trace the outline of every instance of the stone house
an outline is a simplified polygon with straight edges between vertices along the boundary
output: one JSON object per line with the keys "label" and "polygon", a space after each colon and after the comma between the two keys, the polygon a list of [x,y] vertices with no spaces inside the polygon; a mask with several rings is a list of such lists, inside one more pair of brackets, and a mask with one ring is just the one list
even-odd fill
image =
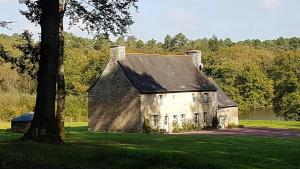
{"label": "stone house", "polygon": [[200,128],[207,126],[212,126],[212,122],[214,118],[219,118],[221,127],[226,127],[229,123],[238,124],[238,118],[237,105],[228,98],[213,81],[208,78],[201,70],[203,66],[201,60],[201,55],[200,51],[190,51],[185,55],[168,56],[149,54],[126,54],[124,46],[111,47],[110,61],[98,80],[88,91],[88,107],[89,129],[96,131],[118,131],[137,132],[142,131],[142,125],[146,119],[154,129],[162,130],[166,132],[172,132],[175,127],[184,127],[184,124],[191,124],[195,127]]}

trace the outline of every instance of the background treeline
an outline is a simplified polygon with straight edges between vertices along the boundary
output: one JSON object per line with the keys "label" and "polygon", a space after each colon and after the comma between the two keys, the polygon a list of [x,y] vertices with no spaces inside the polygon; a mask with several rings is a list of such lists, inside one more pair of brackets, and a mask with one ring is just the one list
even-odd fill
{"label": "background treeline", "polygon": [[[66,111],[66,121],[72,121],[87,120],[87,95],[86,91],[90,85],[94,84],[101,74],[107,63],[109,58],[109,47],[112,45],[126,45],[128,53],[182,54],[191,49],[202,50],[202,60],[204,64],[204,71],[218,82],[221,87],[232,99],[238,103],[241,109],[248,110],[272,106],[277,114],[289,118],[299,118],[300,114],[300,38],[279,38],[275,40],[269,40],[261,41],[257,39],[234,42],[230,39],[219,39],[215,36],[208,38],[193,40],[188,39],[181,33],[174,36],[167,35],[162,43],[152,39],[145,42],[132,36],[126,38],[120,37],[112,42],[105,34],[93,39],[77,37],[70,33],[66,33],[65,50],[65,67],[66,85],[68,93]],[[36,82],[30,79],[29,75],[23,74],[19,74],[8,64],[0,61],[0,120],[8,120],[16,115],[33,110],[35,99],[35,92]],[[17,33],[9,37],[2,34],[0,37],[0,44],[13,55],[20,55],[20,51],[16,50],[16,45],[24,42]]]}

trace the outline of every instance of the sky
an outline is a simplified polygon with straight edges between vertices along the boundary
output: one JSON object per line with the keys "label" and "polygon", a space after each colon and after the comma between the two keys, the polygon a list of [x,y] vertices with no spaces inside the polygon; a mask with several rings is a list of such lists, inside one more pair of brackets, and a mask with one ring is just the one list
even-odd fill
{"label": "sky", "polygon": [[[139,0],[138,7],[138,12],[132,11],[134,23],[130,28],[128,36],[134,35],[137,38],[146,41],[153,38],[162,42],[167,34],[174,36],[179,33],[185,34],[187,38],[192,39],[204,38],[205,37],[210,38],[213,34],[222,39],[229,38],[235,41],[250,39],[259,39],[263,40],[272,39],[276,39],[279,37],[300,37],[300,0]],[[29,22],[19,13],[19,9],[23,9],[24,5],[19,5],[18,0],[0,0],[0,20],[17,21],[10,25],[11,30],[4,29],[0,28],[0,33],[10,34],[15,33],[19,33],[26,29],[35,33],[39,33],[39,27]],[[68,29],[68,26],[65,26],[67,31],[79,36],[88,37],[94,37],[86,32],[76,27]]]}

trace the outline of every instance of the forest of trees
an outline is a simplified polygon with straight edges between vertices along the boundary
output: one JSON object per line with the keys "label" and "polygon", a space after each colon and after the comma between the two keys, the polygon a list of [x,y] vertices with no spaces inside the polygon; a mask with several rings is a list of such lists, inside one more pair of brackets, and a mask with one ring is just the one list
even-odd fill
{"label": "forest of trees", "polygon": [[[201,50],[204,66],[204,70],[206,74],[213,77],[230,97],[239,104],[240,109],[250,110],[260,108],[267,106],[272,106],[277,115],[289,118],[299,118],[300,114],[300,38],[279,38],[275,40],[268,40],[262,41],[257,39],[234,42],[230,39],[219,39],[215,36],[208,38],[193,40],[189,39],[182,33],[172,36],[168,35],[164,38],[164,42],[158,42],[155,38],[145,42],[133,36],[126,38],[120,37],[112,42],[105,34],[92,39],[77,37],[70,33],[65,33],[65,70],[67,97],[66,114],[66,121],[74,121],[87,120],[87,90],[97,79],[101,74],[107,63],[109,58],[109,47],[112,45],[126,45],[128,53],[182,54],[191,49]],[[35,102],[36,83],[28,73],[20,74],[9,64],[0,59],[0,121],[6,121],[17,115],[33,110]],[[18,33],[11,36],[0,34],[0,43],[11,55],[16,56],[21,55],[21,51],[19,51],[17,46],[24,43],[24,40]]]}

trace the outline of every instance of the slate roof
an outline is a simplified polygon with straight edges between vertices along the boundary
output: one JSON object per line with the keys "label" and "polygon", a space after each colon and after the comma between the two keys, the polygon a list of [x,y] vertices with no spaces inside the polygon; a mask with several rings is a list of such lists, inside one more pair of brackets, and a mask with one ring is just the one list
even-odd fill
{"label": "slate roof", "polygon": [[209,78],[209,79],[216,87],[218,89],[217,92],[218,108],[234,107],[236,107],[239,105],[236,103],[227,96],[224,92],[212,78]]}
{"label": "slate roof", "polygon": [[34,112],[29,112],[27,113],[23,113],[25,114],[16,117],[11,120],[13,122],[31,122],[33,120]]}
{"label": "slate roof", "polygon": [[216,91],[217,89],[210,81],[204,73],[198,69],[196,67],[189,56],[163,56],[155,55],[133,54],[127,54],[126,59],[118,61],[125,73],[128,78],[135,87],[142,93],[160,93],[196,91]]}

